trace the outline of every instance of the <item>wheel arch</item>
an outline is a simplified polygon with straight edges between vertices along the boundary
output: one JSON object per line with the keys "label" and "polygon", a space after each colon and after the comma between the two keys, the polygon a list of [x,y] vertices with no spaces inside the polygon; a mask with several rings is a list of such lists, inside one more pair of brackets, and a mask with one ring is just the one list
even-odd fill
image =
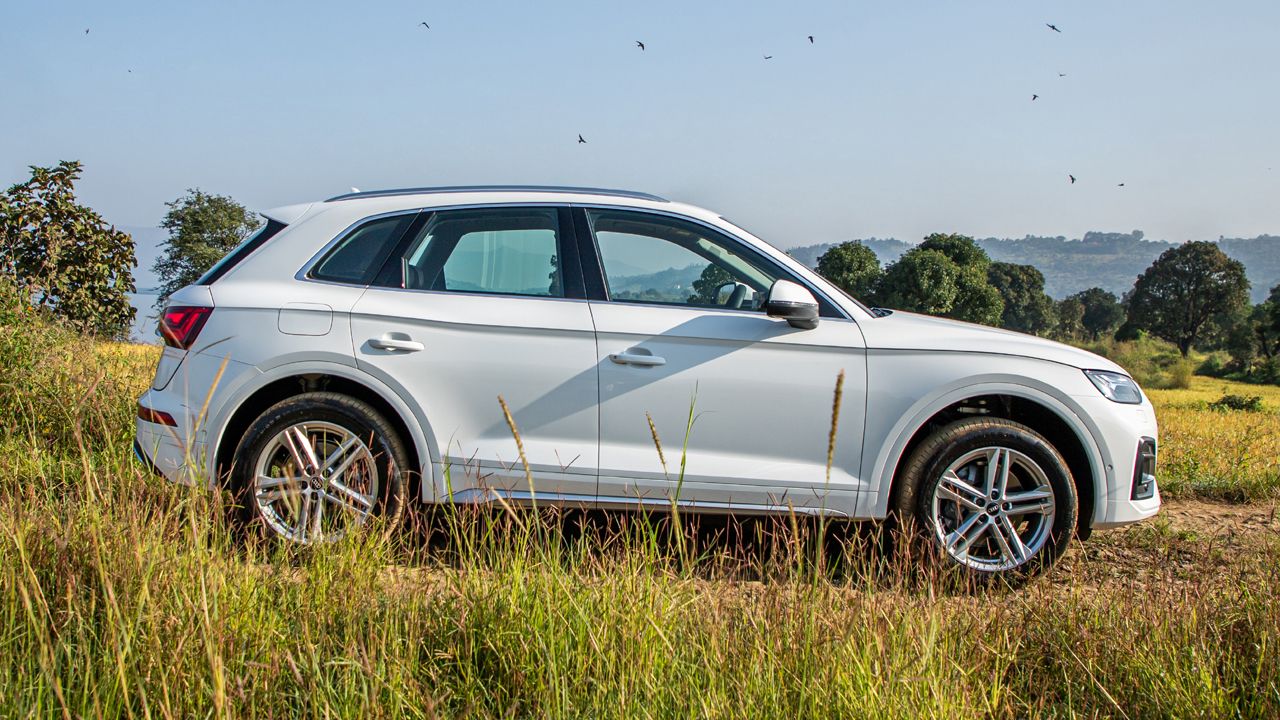
{"label": "wheel arch", "polygon": [[410,496],[422,497],[424,490],[433,482],[431,458],[435,456],[430,441],[430,429],[422,415],[389,387],[355,368],[338,364],[298,363],[279,366],[257,376],[252,382],[240,387],[224,406],[230,408],[210,435],[209,476],[213,484],[221,484],[243,433],[264,410],[287,397],[314,390],[324,390],[345,394],[368,403],[386,417],[401,435],[415,467],[416,475],[411,479]]}
{"label": "wheel arch", "polygon": [[1044,436],[1062,454],[1070,469],[1076,486],[1079,505],[1077,533],[1085,538],[1103,510],[1108,477],[1097,436],[1097,431],[1083,411],[1066,397],[1058,397],[1048,389],[1007,382],[988,382],[955,388],[932,399],[923,400],[909,411],[892,431],[876,462],[873,475],[882,491],[877,494],[870,514],[874,517],[885,517],[902,486],[898,482],[900,473],[912,451],[936,429],[966,417],[998,417],[1022,423]]}

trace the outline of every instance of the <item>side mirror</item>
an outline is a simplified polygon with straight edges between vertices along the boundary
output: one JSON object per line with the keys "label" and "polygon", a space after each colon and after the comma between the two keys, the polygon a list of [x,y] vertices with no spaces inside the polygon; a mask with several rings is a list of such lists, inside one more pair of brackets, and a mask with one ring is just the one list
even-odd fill
{"label": "side mirror", "polygon": [[787,280],[776,280],[771,287],[765,305],[767,316],[785,319],[793,327],[801,329],[814,329],[818,326],[819,307],[815,298],[806,288]]}

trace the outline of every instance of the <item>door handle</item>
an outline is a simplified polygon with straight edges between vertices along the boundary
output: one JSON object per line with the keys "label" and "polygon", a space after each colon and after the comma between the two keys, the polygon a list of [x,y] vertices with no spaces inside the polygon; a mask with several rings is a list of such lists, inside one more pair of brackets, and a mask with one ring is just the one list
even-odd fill
{"label": "door handle", "polygon": [[648,367],[662,366],[666,364],[665,358],[660,357],[649,354],[623,353],[616,353],[608,355],[611,361],[618,364]]}
{"label": "door handle", "polygon": [[397,350],[411,352],[421,351],[425,349],[425,344],[407,339],[402,339],[382,337],[368,340],[369,346],[376,349],[391,350]]}

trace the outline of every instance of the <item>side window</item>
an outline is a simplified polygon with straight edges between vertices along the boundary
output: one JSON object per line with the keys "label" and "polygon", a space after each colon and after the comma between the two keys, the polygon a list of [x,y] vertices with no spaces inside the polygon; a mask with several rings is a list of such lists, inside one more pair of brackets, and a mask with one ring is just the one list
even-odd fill
{"label": "side window", "polygon": [[496,208],[436,212],[400,258],[399,285],[407,289],[549,297],[565,297],[559,249],[561,238],[557,209],[552,208]]}
{"label": "side window", "polygon": [[634,302],[761,311],[764,298],[777,276],[756,266],[731,249],[726,238],[698,225],[672,218],[629,211],[587,210],[588,216],[599,252],[611,300],[619,302]]}
{"label": "side window", "polygon": [[310,274],[311,278],[336,282],[366,285],[371,283],[415,215],[411,213],[372,220],[353,229],[333,247],[330,251],[314,268]]}

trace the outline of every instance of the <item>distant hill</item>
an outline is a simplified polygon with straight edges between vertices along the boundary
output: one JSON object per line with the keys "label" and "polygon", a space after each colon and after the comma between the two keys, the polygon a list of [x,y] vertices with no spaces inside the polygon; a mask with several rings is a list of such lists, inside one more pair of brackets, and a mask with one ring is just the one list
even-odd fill
{"label": "distant hill", "polygon": [[[1135,280],[1157,257],[1175,243],[1146,239],[1140,230],[1127,233],[1090,232],[1078,240],[1061,237],[1027,236],[1021,239],[983,238],[977,241],[995,261],[1034,265],[1045,275],[1047,294],[1058,299],[1097,285],[1120,296],[1130,290]],[[1280,236],[1264,235],[1253,238],[1219,238],[1217,242],[1226,254],[1244,263],[1252,287],[1251,298],[1254,303],[1264,300],[1272,287],[1280,283]],[[874,250],[883,265],[894,261],[912,245],[894,239],[869,238],[859,241]],[[810,267],[816,266],[817,260],[832,244],[822,244],[795,248],[787,252]]]}

